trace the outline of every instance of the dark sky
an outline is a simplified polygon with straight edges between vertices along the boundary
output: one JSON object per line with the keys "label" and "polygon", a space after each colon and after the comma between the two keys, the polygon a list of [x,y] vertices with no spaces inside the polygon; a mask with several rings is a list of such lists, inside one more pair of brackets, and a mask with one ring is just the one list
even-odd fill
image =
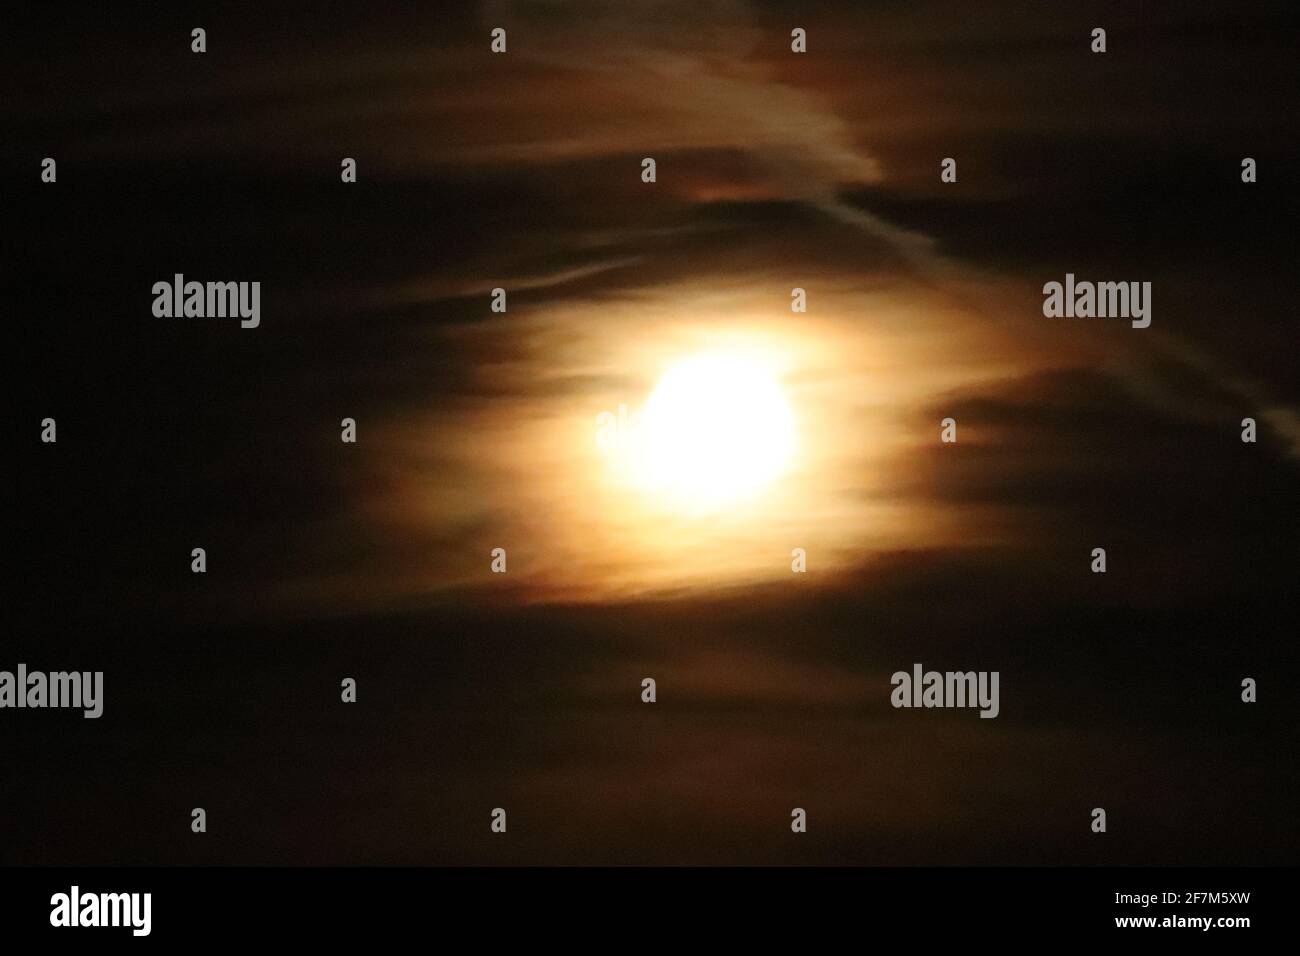
{"label": "dark sky", "polygon": [[[0,863],[1244,863],[1294,860],[1300,537],[1300,352],[1296,347],[1295,31],[1279,3],[508,3],[412,5],[227,5],[222,13],[173,5],[135,21],[112,9],[50,6],[2,40],[9,407],[13,549],[0,668],[105,670],[105,716],[1,710]],[[753,334],[788,345],[789,388],[810,439],[807,459],[770,508],[730,522],[649,525],[638,504],[601,485],[572,430],[655,384],[655,358],[694,336]],[[891,709],[889,675],[913,664],[1001,671],[1001,715]],[[263,324],[154,318],[150,286],[173,275],[262,281]],[[1043,318],[1040,288],[1064,276],[1153,282],[1153,324]],[[488,574],[488,551],[510,547],[507,582]],[[811,574],[792,579],[787,554],[807,545]],[[788,314],[791,286],[809,288],[809,316]],[[488,53],[488,30],[508,29],[509,54]],[[488,833],[489,811],[509,810],[508,837]],[[358,158],[359,183],[339,183],[340,157]],[[511,290],[507,315],[486,308],[493,287]],[[960,422],[956,446],[937,442],[944,416]],[[791,27],[808,29],[809,53],[789,53]],[[358,419],[357,445],[338,442],[342,416]],[[207,548],[209,573],[189,573],[190,548]],[[1108,53],[1088,53],[1092,27],[1108,28]],[[338,702],[342,677],[358,679],[358,704]],[[38,442],[43,417],[58,419],[58,445]],[[208,53],[189,53],[191,27],[208,29]],[[209,812],[209,834],[188,832],[194,806]],[[809,833],[789,833],[794,806],[808,808]],[[638,180],[643,155],[660,164],[653,188]],[[1108,809],[1109,833],[1088,832],[1094,806]],[[1258,444],[1238,440],[1244,416],[1260,421]],[[57,184],[38,181],[42,157],[58,159]],[[1108,548],[1108,573],[1088,573],[1095,546]],[[958,158],[958,183],[939,183],[944,156]],[[1259,182],[1240,182],[1241,157],[1258,160]],[[1239,701],[1245,676],[1259,680],[1259,703]],[[644,676],[657,678],[659,702],[639,702]]]}

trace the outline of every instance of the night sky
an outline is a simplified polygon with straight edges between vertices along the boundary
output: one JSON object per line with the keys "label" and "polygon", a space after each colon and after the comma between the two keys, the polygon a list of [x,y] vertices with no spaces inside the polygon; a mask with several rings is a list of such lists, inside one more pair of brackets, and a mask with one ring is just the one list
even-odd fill
{"label": "night sky", "polygon": [[[1295,860],[1300,612],[1300,384],[1295,31],[1284,4],[1113,2],[498,2],[486,3],[168,6],[132,16],[107,6],[42,6],[0,39],[7,402],[10,542],[0,668],[104,670],[105,713],[0,710],[0,864],[1246,864]],[[763,500],[727,515],[664,515],[609,478],[593,445],[597,413],[643,402],[668,360],[703,344],[746,339],[779,353],[802,444],[798,463]],[[890,707],[890,674],[912,667],[1001,672],[1001,716]],[[262,322],[153,316],[151,286],[178,273],[197,280],[261,280]],[[1042,288],[1065,276],[1153,283],[1153,322],[1042,316]],[[489,572],[492,548],[509,549],[509,573]],[[807,548],[808,574],[790,574],[791,548]],[[808,314],[790,314],[793,286],[808,289]],[[508,834],[489,832],[492,808],[509,810]],[[957,444],[939,442],[940,419],[957,419]],[[488,50],[494,26],[509,31],[506,55]],[[341,418],[357,419],[357,444],[339,442]],[[808,833],[790,832],[792,807],[808,809]],[[190,833],[191,808],[207,809],[208,833]],[[1108,832],[1089,831],[1091,808],[1107,809]],[[790,52],[792,28],[808,30],[808,53]],[[509,290],[507,313],[489,310],[492,288]],[[357,159],[358,182],[340,182],[341,158]],[[957,158],[958,182],[940,182],[942,158]],[[1257,159],[1258,183],[1241,182],[1241,158]],[[1107,549],[1107,573],[1089,571],[1092,548]],[[357,703],[339,701],[342,678],[357,679]],[[58,443],[40,443],[44,417],[57,419]],[[191,574],[190,549],[202,546],[209,570]],[[1258,442],[1241,442],[1242,418],[1258,420]],[[1259,702],[1241,702],[1244,677],[1258,680]],[[1109,34],[1105,55],[1088,50],[1096,26]],[[57,183],[39,180],[45,156],[58,160]],[[642,678],[656,678],[658,702],[640,701]],[[189,51],[196,26],[207,29],[207,53]],[[645,156],[657,159],[657,183],[640,181]]]}

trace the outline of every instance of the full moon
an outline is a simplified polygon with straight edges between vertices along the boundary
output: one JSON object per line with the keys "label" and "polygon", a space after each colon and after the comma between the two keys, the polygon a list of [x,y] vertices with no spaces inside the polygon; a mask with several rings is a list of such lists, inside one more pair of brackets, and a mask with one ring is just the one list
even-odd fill
{"label": "full moon", "polygon": [[645,484],[690,511],[711,511],[753,498],[787,469],[795,446],[794,416],[777,379],[761,365],[744,357],[725,354],[702,354],[678,362],[663,375],[644,406],[639,431],[639,476]]}

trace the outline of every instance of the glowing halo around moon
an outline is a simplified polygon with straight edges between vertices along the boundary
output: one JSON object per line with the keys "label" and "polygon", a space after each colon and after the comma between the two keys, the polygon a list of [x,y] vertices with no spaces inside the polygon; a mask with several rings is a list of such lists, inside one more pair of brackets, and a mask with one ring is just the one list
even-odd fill
{"label": "glowing halo around moon", "polygon": [[796,446],[795,418],[776,377],[756,361],[734,354],[705,352],[672,364],[656,385],[640,414],[632,450],[637,483],[689,514],[716,511],[754,498],[786,471]]}

